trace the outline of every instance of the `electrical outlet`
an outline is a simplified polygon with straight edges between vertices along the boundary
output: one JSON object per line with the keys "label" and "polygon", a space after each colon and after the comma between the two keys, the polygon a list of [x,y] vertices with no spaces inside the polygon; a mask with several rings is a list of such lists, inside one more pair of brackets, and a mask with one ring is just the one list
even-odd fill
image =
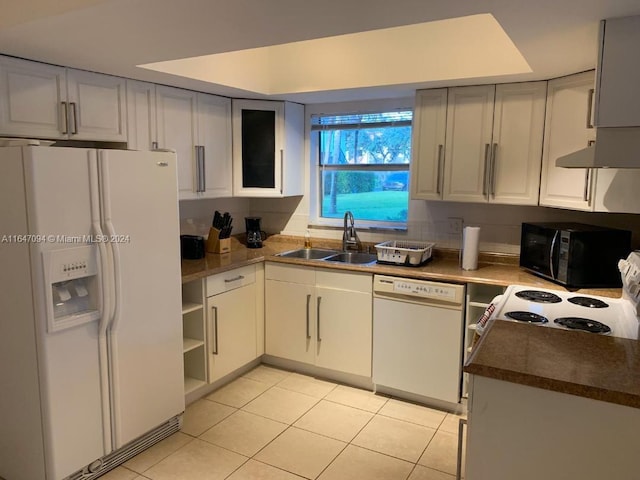
{"label": "electrical outlet", "polygon": [[454,235],[458,235],[462,234],[463,218],[457,217],[448,217],[448,227],[447,229],[448,233]]}

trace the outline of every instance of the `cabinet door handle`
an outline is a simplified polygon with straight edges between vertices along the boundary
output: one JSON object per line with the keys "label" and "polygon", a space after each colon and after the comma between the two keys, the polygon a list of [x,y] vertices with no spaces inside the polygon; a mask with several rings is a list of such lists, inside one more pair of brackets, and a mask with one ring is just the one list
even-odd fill
{"label": "cabinet door handle", "polygon": [[195,157],[195,174],[196,178],[195,179],[196,187],[195,189],[196,193],[202,192],[200,187],[201,185],[200,162],[200,149],[198,145],[194,145]]}
{"label": "cabinet door handle", "polygon": [[201,152],[200,158],[201,164],[201,192],[205,192],[206,190],[206,177],[205,150],[205,146],[200,146]]}
{"label": "cabinet door handle", "polygon": [[242,275],[237,275],[239,276],[229,279],[224,279],[225,284],[226,283],[229,283],[244,279],[245,277]]}
{"label": "cabinet door handle", "polygon": [[283,182],[284,176],[284,152],[282,148],[280,151],[280,193],[283,194],[283,186],[284,180]]}
{"label": "cabinet door handle", "polygon": [[462,457],[463,441],[464,435],[463,426],[467,424],[467,420],[462,417],[459,421],[458,439],[457,454],[456,480],[461,480],[462,462]]}
{"label": "cabinet door handle", "polygon": [[583,199],[587,202],[587,206],[591,204],[591,185],[592,169],[588,167],[585,171],[585,185]]}
{"label": "cabinet door handle", "polygon": [[63,127],[62,132],[62,134],[68,134],[68,129],[69,131],[68,124],[69,119],[68,116],[68,111],[67,102],[63,101],[59,103],[61,103],[61,122]]}
{"label": "cabinet door handle", "polygon": [[495,197],[496,174],[497,151],[498,145],[497,143],[494,143],[492,148],[491,165],[491,173],[490,177],[491,179],[491,183],[490,194]]}
{"label": "cabinet door handle", "polygon": [[69,104],[71,107],[71,114],[73,119],[72,126],[73,124],[73,129],[70,134],[77,134],[78,132],[77,114],[76,103],[74,102],[70,102]]}
{"label": "cabinet door handle", "polygon": [[594,127],[592,119],[592,111],[593,107],[592,107],[595,90],[592,88],[593,89],[589,89],[588,96],[588,105],[586,121],[586,128],[589,129],[593,129]]}
{"label": "cabinet door handle", "polygon": [[311,338],[310,329],[310,305],[311,295],[307,293],[306,314],[306,338],[309,339]]}
{"label": "cabinet door handle", "polygon": [[321,337],[320,326],[320,317],[321,319],[320,313],[321,301],[322,297],[318,297],[317,300],[317,341],[320,342],[322,341]]}
{"label": "cabinet door handle", "polygon": [[442,171],[442,161],[443,145],[439,143],[438,148],[438,153],[437,174],[437,178],[436,193],[439,194],[441,193]]}
{"label": "cabinet door handle", "polygon": [[485,143],[484,163],[483,186],[482,194],[485,196],[487,195],[487,182],[488,178],[487,173],[489,160],[490,150],[490,145],[488,142],[486,145]]}
{"label": "cabinet door handle", "polygon": [[153,150],[157,150],[158,148],[158,142],[156,141],[152,141],[151,144],[151,149]]}
{"label": "cabinet door handle", "polygon": [[218,355],[219,352],[218,347],[218,309],[216,306],[212,306],[212,311],[214,315],[214,347],[211,354]]}

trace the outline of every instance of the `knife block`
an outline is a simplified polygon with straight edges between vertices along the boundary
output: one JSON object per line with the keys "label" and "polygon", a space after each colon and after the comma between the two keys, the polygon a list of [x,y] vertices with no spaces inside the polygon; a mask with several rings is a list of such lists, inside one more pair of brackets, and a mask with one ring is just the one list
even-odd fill
{"label": "knife block", "polygon": [[223,254],[231,252],[230,242],[230,238],[219,239],[220,230],[219,230],[211,226],[207,240],[207,246],[206,248],[208,253]]}

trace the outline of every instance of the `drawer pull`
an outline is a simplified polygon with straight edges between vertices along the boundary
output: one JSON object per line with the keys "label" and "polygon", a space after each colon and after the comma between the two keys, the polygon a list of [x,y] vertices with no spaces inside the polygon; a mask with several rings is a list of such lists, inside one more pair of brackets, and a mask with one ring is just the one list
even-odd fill
{"label": "drawer pull", "polygon": [[229,279],[225,279],[224,282],[227,283],[231,283],[239,280],[243,280],[245,277],[242,275],[237,275],[239,276]]}

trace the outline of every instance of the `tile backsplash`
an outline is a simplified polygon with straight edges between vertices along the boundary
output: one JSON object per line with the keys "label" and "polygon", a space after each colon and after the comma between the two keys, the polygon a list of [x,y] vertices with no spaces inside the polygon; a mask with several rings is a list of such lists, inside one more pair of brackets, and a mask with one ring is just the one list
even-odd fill
{"label": "tile backsplash", "polygon": [[[459,248],[461,243],[461,226],[477,226],[481,228],[480,251],[519,254],[521,223],[551,221],[588,223],[602,226],[633,230],[633,248],[640,248],[640,215],[596,213],[532,206],[495,205],[432,201],[411,201],[409,218],[406,231],[386,230],[369,230],[358,227],[358,218],[355,224],[361,239],[367,242],[380,242],[388,240],[411,240],[432,241],[442,248]],[[308,227],[312,237],[338,239],[343,235],[341,229],[314,228],[309,226],[308,204],[305,197],[291,197],[280,199],[258,199],[236,198],[188,201],[180,201],[181,233],[207,236],[214,210],[229,211],[234,218],[234,234],[244,232],[244,216],[262,216],[262,227],[266,232],[303,236]]]}

